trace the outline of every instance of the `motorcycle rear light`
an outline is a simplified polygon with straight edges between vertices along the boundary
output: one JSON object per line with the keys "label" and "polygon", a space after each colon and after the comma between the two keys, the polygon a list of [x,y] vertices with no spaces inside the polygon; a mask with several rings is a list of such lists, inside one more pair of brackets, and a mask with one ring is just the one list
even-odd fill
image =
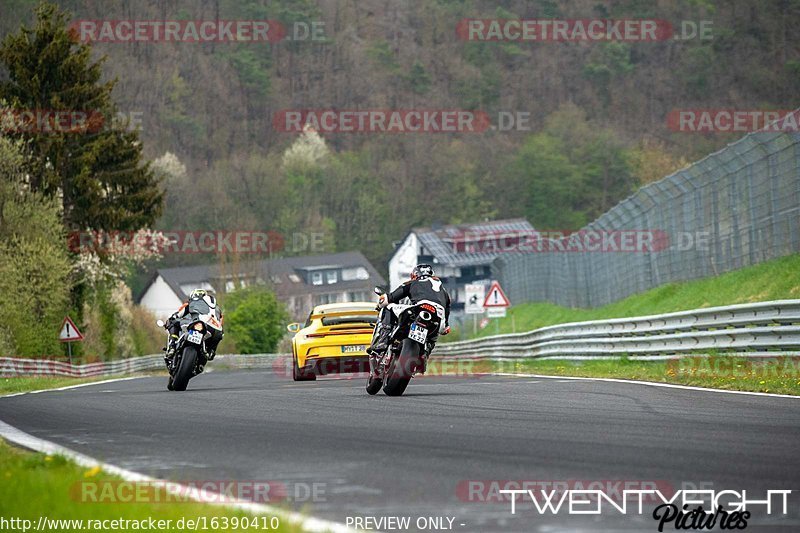
{"label": "motorcycle rear light", "polygon": [[421,309],[425,310],[431,313],[436,313],[436,309],[433,305],[427,304],[422,304],[421,307]]}

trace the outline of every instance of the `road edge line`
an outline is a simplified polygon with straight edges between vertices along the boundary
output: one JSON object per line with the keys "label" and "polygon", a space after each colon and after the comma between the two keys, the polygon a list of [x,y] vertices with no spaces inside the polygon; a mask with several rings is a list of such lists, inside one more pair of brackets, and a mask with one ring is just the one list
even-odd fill
{"label": "road edge line", "polygon": [[147,377],[143,375],[141,376],[131,376],[115,378],[110,379],[76,384],[59,387],[12,393],[4,395],[0,395],[0,398],[4,398],[20,396],[28,394],[36,394],[53,391],[62,391],[94,385],[105,384],[114,382],[125,381]]}
{"label": "road edge line", "polygon": [[800,395],[791,395],[772,393],[718,389],[701,387],[667,383],[622,379],[614,378],[566,376],[547,375],[518,373],[505,373],[499,372],[488,374],[490,375],[516,377],[529,377],[572,380],[577,380],[600,381],[618,383],[643,385],[655,387],[670,388],[708,392],[770,397],[783,398],[800,399]]}
{"label": "road edge line", "polygon": [[269,514],[280,517],[308,532],[317,533],[352,533],[356,531],[343,524],[313,517],[308,517],[298,513],[263,504],[230,498],[222,494],[181,485],[175,482],[155,478],[103,462],[55,443],[29,434],[5,422],[0,419],[0,437],[7,441],[31,450],[51,455],[62,455],[79,465],[89,468],[99,467],[106,472],[132,482],[144,482],[163,487],[168,493],[187,496],[193,501],[204,504],[222,506],[245,511],[254,514]]}

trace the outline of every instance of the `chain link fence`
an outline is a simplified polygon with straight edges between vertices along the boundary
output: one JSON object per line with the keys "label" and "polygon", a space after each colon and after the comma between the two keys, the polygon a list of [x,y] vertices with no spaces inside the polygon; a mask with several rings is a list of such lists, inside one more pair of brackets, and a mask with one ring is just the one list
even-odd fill
{"label": "chain link fence", "polygon": [[[573,249],[565,238],[549,241],[543,250],[503,254],[494,261],[493,271],[515,304],[531,301],[547,301],[568,307],[597,307],[663,284],[712,276],[800,251],[800,133],[758,131],[750,134],[684,169],[642,188],[582,230],[604,235],[627,231],[661,235],[667,239],[653,248],[626,252],[598,251],[551,251],[555,249]],[[800,110],[793,113],[800,122]]]}

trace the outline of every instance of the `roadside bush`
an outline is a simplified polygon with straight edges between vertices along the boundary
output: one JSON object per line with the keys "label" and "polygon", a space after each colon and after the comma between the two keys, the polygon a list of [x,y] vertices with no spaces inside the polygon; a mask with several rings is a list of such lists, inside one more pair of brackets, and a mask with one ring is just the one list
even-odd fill
{"label": "roadside bush", "polygon": [[[239,353],[269,353],[274,352],[284,332],[284,326],[289,317],[283,304],[279,302],[272,291],[263,286],[253,286],[234,291],[225,295],[224,302],[224,324],[226,335],[231,337],[234,342]],[[226,351],[223,344],[221,350]]]}

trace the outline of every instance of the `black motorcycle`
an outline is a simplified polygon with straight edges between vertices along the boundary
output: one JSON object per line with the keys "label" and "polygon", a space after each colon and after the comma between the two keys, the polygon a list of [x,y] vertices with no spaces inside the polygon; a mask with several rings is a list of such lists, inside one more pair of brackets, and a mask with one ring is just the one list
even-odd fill
{"label": "black motorcycle", "polygon": [[[208,361],[213,360],[214,354],[209,352],[206,348],[206,341],[217,332],[222,333],[222,324],[216,306],[212,307],[204,300],[200,299],[189,302],[186,315],[180,319],[181,331],[175,350],[175,355],[170,359],[166,359],[166,363],[169,374],[167,389],[171,391],[185,391],[191,378],[203,372],[204,368]],[[169,327],[161,319],[156,322],[161,327]]]}
{"label": "black motorcycle", "polygon": [[[428,359],[444,317],[444,311],[438,303],[422,301],[414,305],[391,304],[381,309],[376,325],[383,323],[384,313],[395,313],[396,322],[390,336],[389,347],[386,353],[378,357],[369,356],[371,372],[366,388],[367,393],[374,396],[382,387],[385,394],[389,396],[399,396],[403,394],[413,376],[425,372]],[[375,287],[376,294],[382,294],[382,289]]]}

